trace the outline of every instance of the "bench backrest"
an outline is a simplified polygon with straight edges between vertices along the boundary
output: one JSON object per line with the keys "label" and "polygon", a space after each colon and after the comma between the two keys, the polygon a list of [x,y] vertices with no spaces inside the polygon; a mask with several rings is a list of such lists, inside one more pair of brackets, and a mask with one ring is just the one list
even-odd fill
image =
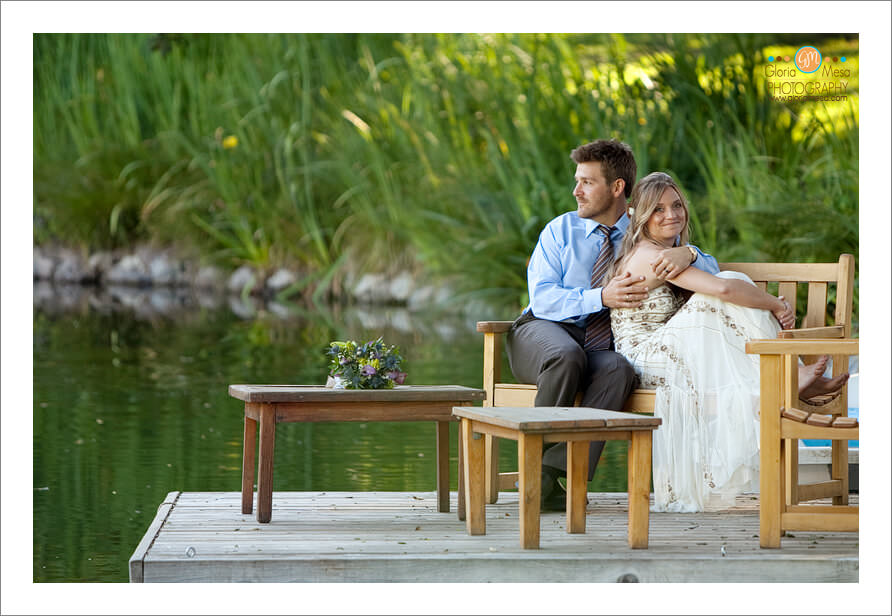
{"label": "bench backrest", "polygon": [[777,283],[777,295],[783,295],[795,308],[799,283],[804,283],[807,300],[807,308],[803,319],[796,325],[801,328],[824,327],[827,323],[828,285],[835,285],[835,310],[832,324],[843,327],[842,337],[851,337],[851,321],[854,285],[854,257],[850,254],[841,254],[838,263],[719,263],[720,269],[737,271],[746,274],[763,290],[774,291],[767,285]]}

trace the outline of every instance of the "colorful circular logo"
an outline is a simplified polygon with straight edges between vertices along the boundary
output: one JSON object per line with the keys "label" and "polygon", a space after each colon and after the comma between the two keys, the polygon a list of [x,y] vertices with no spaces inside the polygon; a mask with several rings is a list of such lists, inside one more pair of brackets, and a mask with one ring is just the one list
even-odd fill
{"label": "colorful circular logo", "polygon": [[803,46],[798,50],[794,56],[794,63],[797,68],[804,73],[812,73],[818,70],[822,62],[822,55],[818,49],[812,46]]}

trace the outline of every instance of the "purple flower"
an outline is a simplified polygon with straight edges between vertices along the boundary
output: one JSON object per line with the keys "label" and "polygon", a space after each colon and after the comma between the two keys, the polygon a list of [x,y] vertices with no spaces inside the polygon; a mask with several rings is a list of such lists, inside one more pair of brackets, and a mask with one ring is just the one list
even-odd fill
{"label": "purple flower", "polygon": [[368,364],[364,366],[363,366],[361,370],[361,373],[366,376],[370,376],[376,374],[377,371],[374,366]]}
{"label": "purple flower", "polygon": [[392,371],[387,373],[387,377],[399,385],[403,384],[407,375],[407,373],[396,371]]}

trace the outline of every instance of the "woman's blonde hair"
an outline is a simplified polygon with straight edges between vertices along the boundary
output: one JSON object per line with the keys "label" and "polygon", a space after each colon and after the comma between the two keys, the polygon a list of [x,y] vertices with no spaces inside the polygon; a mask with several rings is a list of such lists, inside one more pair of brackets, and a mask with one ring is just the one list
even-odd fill
{"label": "woman's blonde hair", "polygon": [[635,184],[627,208],[627,212],[630,218],[630,223],[622,242],[619,254],[607,274],[606,281],[618,273],[635,246],[642,238],[655,241],[649,234],[646,224],[654,212],[663,193],[666,188],[672,188],[680,199],[685,215],[685,224],[674,245],[688,245],[690,216],[687,202],[682,192],[671,176],[662,172],[653,172],[644,177]]}

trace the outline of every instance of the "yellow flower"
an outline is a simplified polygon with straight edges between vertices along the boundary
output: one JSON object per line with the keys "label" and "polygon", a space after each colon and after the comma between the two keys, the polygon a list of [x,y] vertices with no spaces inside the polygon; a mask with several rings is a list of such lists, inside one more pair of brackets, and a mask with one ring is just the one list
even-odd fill
{"label": "yellow flower", "polygon": [[235,135],[231,135],[222,140],[222,144],[224,149],[230,149],[235,148],[238,144],[238,139]]}

